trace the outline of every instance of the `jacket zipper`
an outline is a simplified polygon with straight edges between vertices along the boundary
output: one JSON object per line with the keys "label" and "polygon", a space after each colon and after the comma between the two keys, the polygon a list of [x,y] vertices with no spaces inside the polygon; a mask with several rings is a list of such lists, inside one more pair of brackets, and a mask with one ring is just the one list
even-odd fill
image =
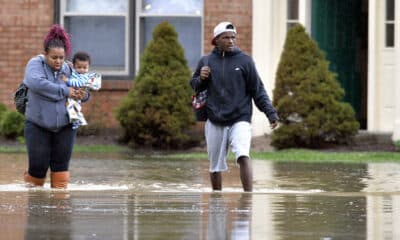
{"label": "jacket zipper", "polygon": [[[58,104],[55,105],[56,109],[56,129],[58,129],[60,124],[59,123],[59,115],[60,115],[59,113]],[[54,72],[54,74],[55,84],[57,81],[58,73],[56,72]]]}
{"label": "jacket zipper", "polygon": [[225,73],[224,67],[225,69],[225,51],[223,51],[222,54],[223,61],[222,62],[222,79],[221,84],[222,82],[221,92],[221,96],[224,97],[225,93],[225,79],[224,74],[225,76],[224,72]]}

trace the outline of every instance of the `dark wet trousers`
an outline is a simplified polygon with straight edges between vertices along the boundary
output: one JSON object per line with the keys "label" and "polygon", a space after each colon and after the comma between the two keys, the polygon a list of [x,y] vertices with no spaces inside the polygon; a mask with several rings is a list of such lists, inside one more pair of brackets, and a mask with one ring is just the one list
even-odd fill
{"label": "dark wet trousers", "polygon": [[75,141],[77,131],[73,129],[71,125],[68,125],[62,128],[58,131],[50,131],[35,124],[30,121],[26,120],[25,125],[24,134],[28,153],[29,163],[28,174],[37,178],[45,178],[48,168],[53,172],[68,171],[70,158],[71,158],[73,146]]}

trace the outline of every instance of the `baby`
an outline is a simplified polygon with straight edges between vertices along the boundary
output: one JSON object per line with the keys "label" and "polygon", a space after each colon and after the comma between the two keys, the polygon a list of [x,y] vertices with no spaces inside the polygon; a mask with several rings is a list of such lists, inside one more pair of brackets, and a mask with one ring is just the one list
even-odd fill
{"label": "baby", "polygon": [[[77,52],[73,57],[73,69],[70,78],[66,78],[64,75],[62,78],[66,83],[68,87],[84,88],[88,90],[99,90],[101,87],[101,75],[97,73],[89,73],[90,57],[87,53],[83,52]],[[80,126],[88,125],[85,119],[81,110],[81,102],[68,97],[67,104],[67,110],[72,128],[76,129]]]}

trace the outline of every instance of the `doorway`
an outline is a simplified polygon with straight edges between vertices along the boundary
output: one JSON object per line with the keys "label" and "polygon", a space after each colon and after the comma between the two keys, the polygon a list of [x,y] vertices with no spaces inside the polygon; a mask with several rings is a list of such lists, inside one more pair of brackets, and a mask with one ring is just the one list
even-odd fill
{"label": "doorway", "polygon": [[327,60],[330,62],[330,70],[337,74],[337,78],[345,92],[345,96],[343,100],[351,104],[356,113],[357,120],[360,122],[361,129],[366,129],[367,125],[367,110],[368,56],[368,0],[312,0],[311,36],[318,44],[319,48],[325,52]]}

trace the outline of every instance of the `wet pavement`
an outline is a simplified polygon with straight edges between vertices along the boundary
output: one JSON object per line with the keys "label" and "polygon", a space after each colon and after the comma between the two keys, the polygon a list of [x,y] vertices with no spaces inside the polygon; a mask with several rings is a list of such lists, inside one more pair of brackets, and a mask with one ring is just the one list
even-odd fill
{"label": "wet pavement", "polygon": [[238,170],[230,160],[229,171],[223,175],[223,192],[212,192],[209,186],[208,164],[207,160],[179,160],[162,158],[113,154],[93,154],[81,155],[75,154],[71,163],[71,183],[68,190],[51,190],[48,183],[42,188],[26,189],[21,179],[27,163],[25,154],[0,154],[0,239],[305,239],[400,239],[400,164],[394,163],[343,164],[337,163],[302,163],[253,160],[254,178],[254,193],[242,193]]}

